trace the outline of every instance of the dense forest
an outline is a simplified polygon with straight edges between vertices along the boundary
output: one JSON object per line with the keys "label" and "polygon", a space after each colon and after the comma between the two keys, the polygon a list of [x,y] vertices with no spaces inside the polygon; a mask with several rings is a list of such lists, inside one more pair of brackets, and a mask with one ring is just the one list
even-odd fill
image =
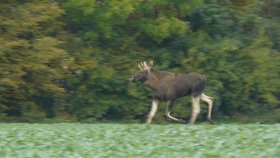
{"label": "dense forest", "polygon": [[[204,74],[209,82],[205,93],[215,98],[213,110],[213,119],[217,121],[270,122],[280,122],[280,0],[128,0],[1,0],[0,7],[0,121],[9,122],[79,121],[84,122],[108,121],[141,122],[146,116],[149,110],[152,96],[151,90],[142,84],[128,82],[128,78],[140,70],[136,65],[142,61],[153,60],[156,69],[180,73],[194,72]],[[191,106],[190,98],[187,97],[176,102],[173,115],[183,118],[188,119],[190,114]],[[166,105],[162,104],[155,119],[158,123],[164,121],[163,112]],[[199,120],[202,121],[206,119],[207,106],[202,102],[202,110]]]}

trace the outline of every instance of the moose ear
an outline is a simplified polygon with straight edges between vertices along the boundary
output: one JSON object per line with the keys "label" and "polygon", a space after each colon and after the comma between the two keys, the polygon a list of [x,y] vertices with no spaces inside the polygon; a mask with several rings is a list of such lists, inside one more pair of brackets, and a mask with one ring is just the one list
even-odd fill
{"label": "moose ear", "polygon": [[154,62],[152,61],[150,61],[149,64],[150,67],[152,67]]}

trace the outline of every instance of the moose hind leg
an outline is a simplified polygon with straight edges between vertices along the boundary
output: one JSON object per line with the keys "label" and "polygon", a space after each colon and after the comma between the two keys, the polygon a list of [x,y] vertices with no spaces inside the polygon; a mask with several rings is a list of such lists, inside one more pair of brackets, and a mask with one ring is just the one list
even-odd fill
{"label": "moose hind leg", "polygon": [[190,125],[194,124],[196,120],[198,115],[200,112],[200,101],[199,103],[200,99],[200,96],[192,96],[192,113],[191,118],[189,122],[189,124],[192,124]]}
{"label": "moose hind leg", "polygon": [[151,123],[154,116],[157,110],[159,102],[159,100],[155,99],[152,101],[151,109],[149,113],[147,118],[146,123],[150,124]]}
{"label": "moose hind leg", "polygon": [[210,124],[214,124],[211,117],[212,112],[213,102],[214,98],[206,95],[202,93],[202,96],[201,94],[200,99],[208,103],[208,111],[207,118]]}
{"label": "moose hind leg", "polygon": [[172,110],[173,106],[174,101],[173,103],[173,101],[168,101],[167,103],[166,110],[165,114],[167,118],[169,118],[171,120],[182,123],[185,123],[185,120],[176,118],[172,116],[171,115]]}

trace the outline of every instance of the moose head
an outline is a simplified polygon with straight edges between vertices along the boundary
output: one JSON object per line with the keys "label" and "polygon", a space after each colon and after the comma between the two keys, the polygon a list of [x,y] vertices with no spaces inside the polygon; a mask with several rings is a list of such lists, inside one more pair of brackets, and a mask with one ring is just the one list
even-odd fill
{"label": "moose head", "polygon": [[145,61],[140,63],[139,62],[138,66],[141,71],[140,71],[134,75],[128,80],[134,82],[140,81],[138,82],[144,82],[148,79],[148,75],[150,74],[153,64],[153,61],[150,61],[148,65]]}

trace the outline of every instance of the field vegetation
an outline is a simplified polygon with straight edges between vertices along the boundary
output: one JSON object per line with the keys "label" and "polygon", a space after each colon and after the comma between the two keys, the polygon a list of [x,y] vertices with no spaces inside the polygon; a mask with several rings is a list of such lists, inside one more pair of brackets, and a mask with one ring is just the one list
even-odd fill
{"label": "field vegetation", "polygon": [[[0,122],[40,122],[54,120],[58,122],[69,121],[75,122],[122,121],[139,121],[144,119],[150,107],[151,91],[142,85],[129,83],[128,79],[138,71],[137,63],[144,60],[154,60],[157,69],[179,73],[191,72],[204,74],[208,79],[207,94],[215,98],[213,113],[216,120],[234,119],[239,121],[243,121],[244,116],[250,116],[252,122],[280,122],[280,51],[280,10],[280,0],[129,0],[2,0],[0,6]],[[189,99],[176,103],[173,115],[184,118],[188,117],[190,104]],[[161,122],[163,117],[157,117]],[[205,110],[201,113],[205,116]],[[204,116],[199,120],[205,120]]]}
{"label": "field vegetation", "polygon": [[257,124],[223,124],[213,125],[201,124],[192,126],[176,124],[170,125],[155,125],[133,124],[89,124],[69,123],[47,124],[23,124],[19,123],[13,124],[2,124],[0,126],[0,157],[13,158],[51,158],[55,157],[80,158],[106,158],[110,157],[115,158],[119,157],[136,158],[163,158],[170,157],[183,158],[187,157],[194,158],[243,158],[247,157],[262,158],[266,157],[271,158],[278,158],[280,154],[280,124],[271,125]]}

